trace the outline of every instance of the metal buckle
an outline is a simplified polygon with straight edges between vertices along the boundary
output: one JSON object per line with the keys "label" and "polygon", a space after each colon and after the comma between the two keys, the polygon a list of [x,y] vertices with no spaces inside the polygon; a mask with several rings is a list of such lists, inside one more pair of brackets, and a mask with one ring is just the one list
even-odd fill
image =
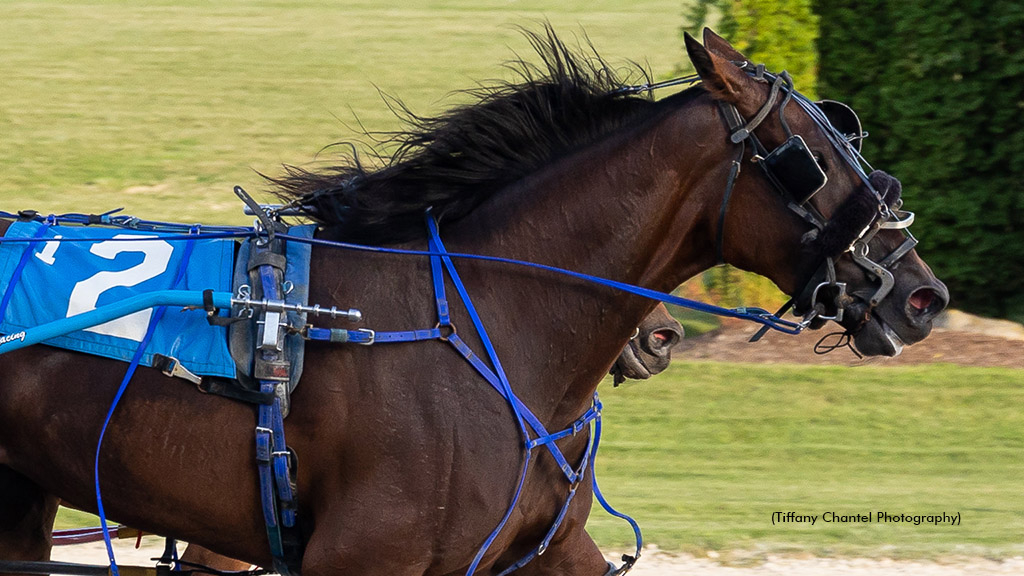
{"label": "metal buckle", "polygon": [[375,343],[375,331],[371,329],[361,328],[354,331],[367,334],[368,334],[367,340],[364,342],[356,342],[357,344],[362,345],[371,345]]}
{"label": "metal buckle", "polygon": [[201,377],[193,373],[184,367],[177,358],[172,357],[168,357],[168,359],[171,363],[171,368],[161,370],[163,374],[169,377],[181,378],[199,386],[202,382]]}

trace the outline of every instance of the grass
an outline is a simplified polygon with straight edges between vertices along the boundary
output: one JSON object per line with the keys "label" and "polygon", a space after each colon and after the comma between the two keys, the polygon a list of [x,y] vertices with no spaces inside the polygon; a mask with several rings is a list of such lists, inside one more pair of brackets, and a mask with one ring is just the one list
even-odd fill
{"label": "grass", "polygon": [[[646,530],[647,540],[667,549],[701,552],[707,550],[802,550],[824,555],[843,554],[930,557],[959,554],[1009,556],[1024,553],[1024,501],[1020,497],[1024,442],[1024,371],[939,365],[902,368],[834,368],[675,362],[664,375],[604,393],[606,432],[598,468],[599,481],[612,503],[634,515]],[[884,511],[909,514],[962,513],[961,526],[866,523],[854,524],[822,523],[819,516],[825,511],[848,514]],[[632,535],[627,526],[595,509],[589,529],[604,546],[627,546]],[[793,524],[771,525],[774,510],[819,515],[816,525]]]}
{"label": "grass", "polygon": [[209,222],[246,222],[230,187],[236,183],[258,192],[264,185],[255,171],[279,175],[282,162],[306,166],[329,144],[352,139],[359,120],[370,130],[390,130],[398,125],[377,90],[401,97],[416,113],[436,113],[460,100],[450,93],[502,75],[501,64],[517,52],[529,56],[530,48],[515,26],[539,29],[538,21],[548,19],[567,39],[583,30],[612,62],[644,61],[664,76],[685,58],[678,35],[683,7],[676,0],[569,0],[561,2],[534,0],[421,0],[386,4],[356,0],[335,3],[300,0],[285,2],[172,0],[63,2],[14,0],[0,7],[0,37],[5,39],[0,64],[0,197],[3,209],[34,208],[41,211],[98,210],[119,205],[140,216]]}

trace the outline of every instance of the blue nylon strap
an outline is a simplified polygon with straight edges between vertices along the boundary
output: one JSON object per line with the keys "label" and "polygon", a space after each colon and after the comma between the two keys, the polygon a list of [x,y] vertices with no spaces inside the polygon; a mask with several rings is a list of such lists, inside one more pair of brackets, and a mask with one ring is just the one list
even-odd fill
{"label": "blue nylon strap", "polygon": [[[483,255],[451,252],[443,255],[449,258],[469,259],[495,262],[538,269],[598,284],[643,297],[715,315],[752,321],[768,326],[772,329],[789,334],[799,334],[805,327],[800,323],[779,318],[764,309],[755,307],[725,308],[626,283],[556,267],[514,259]],[[425,251],[372,246],[279,234],[276,237],[322,246],[373,253],[422,256],[438,256],[442,254],[433,250]]]}
{"label": "blue nylon strap", "polygon": [[[105,545],[110,563],[110,571],[112,576],[120,576],[114,555],[101,494],[99,471],[99,461],[103,440],[115,410],[128,386],[156,329],[166,310],[166,306],[160,306],[154,310],[145,334],[136,351],[129,365],[108,411],[102,427],[96,449],[94,461],[94,478],[97,510],[101,525]],[[195,237],[187,243],[172,286],[176,288],[182,280],[192,253],[199,230],[197,225],[189,233]]]}
{"label": "blue nylon strap", "polygon": [[601,423],[600,411],[602,407],[597,392],[594,393],[594,401],[598,411],[598,416],[594,421],[594,432],[590,451],[589,468],[594,495],[605,511],[613,516],[624,520],[629,523],[634,532],[636,547],[636,551],[632,563],[639,559],[643,545],[643,539],[641,530],[637,522],[631,517],[616,510],[609,504],[600,490],[596,477],[595,464],[600,442],[602,428]]}
{"label": "blue nylon strap", "polygon": [[577,492],[577,487],[574,485],[570,490],[568,495],[554,522],[538,547],[512,565],[500,572],[498,576],[506,576],[523,567],[536,558],[543,554],[546,550],[554,536],[564,520],[566,514]]}
{"label": "blue nylon strap", "polygon": [[[443,254],[440,258],[464,304],[494,369],[490,370],[477,355],[473,354],[457,334],[452,334],[448,339],[456,348],[499,393],[509,403],[523,436],[528,451],[531,440],[523,421],[527,422],[537,435],[543,438],[550,435],[539,420],[521,401],[513,391],[486,330],[451,260],[445,256],[446,252],[433,217],[428,213],[427,223],[430,236],[429,241],[431,250]],[[552,442],[543,442],[571,483],[576,481],[575,473],[557,446]],[[434,280],[437,301],[446,303],[442,273],[435,267],[432,271]],[[436,261],[436,257],[432,257],[432,263]]]}
{"label": "blue nylon strap", "polygon": [[[272,411],[272,420],[275,440],[280,437],[281,441],[280,446],[275,446],[275,450],[272,454],[273,466],[278,500],[281,508],[280,512],[281,524],[286,527],[290,528],[295,526],[295,501],[292,489],[292,480],[290,468],[290,454],[284,442],[284,432],[282,411],[278,408]],[[279,399],[275,399],[280,404]]]}
{"label": "blue nylon strap", "polygon": [[[591,451],[588,447],[575,474],[576,480],[571,482],[569,493],[554,522],[541,542],[532,552],[501,572],[498,576],[506,576],[524,566],[537,557],[544,553],[564,520],[570,506],[577,492],[578,486],[583,479],[590,462]],[[576,422],[582,421],[591,414],[600,415],[600,403],[595,392],[595,402],[591,409]],[[586,423],[594,422],[594,418],[589,418]],[[570,428],[566,431],[575,430]]]}
{"label": "blue nylon strap", "polygon": [[[255,432],[257,469],[260,485],[261,502],[270,550],[274,559],[283,557],[283,546],[278,522],[277,501],[274,491],[274,476],[271,463],[275,442],[271,411],[273,407],[269,405],[260,405],[258,412],[258,424]],[[273,381],[260,380],[260,392],[266,394],[273,394],[275,390],[275,385]],[[279,400],[275,397],[274,403],[279,411]]]}
{"label": "blue nylon strap", "polygon": [[[521,432],[524,442],[529,440],[529,435],[524,424],[524,419],[519,407],[513,400],[514,394],[484,326],[459,276],[449,258],[440,239],[436,223],[428,210],[426,221],[429,233],[429,244],[431,251],[438,253],[466,309],[492,364],[494,372],[498,379],[502,395],[509,403]],[[435,290],[441,290],[435,294],[439,302],[444,300],[444,284],[441,271],[432,266]],[[436,256],[431,256],[432,263],[436,263]],[[439,306],[439,314],[442,312]]]}
{"label": "blue nylon strap", "polygon": [[370,344],[408,342],[438,339],[442,337],[442,330],[438,328],[422,330],[385,332],[365,330],[353,330],[322,328],[307,328],[306,338],[310,340],[344,343]]}
{"label": "blue nylon strap", "polygon": [[[587,427],[590,423],[599,417],[600,413],[595,407],[591,407],[586,413],[575,421],[568,427],[561,431],[536,438],[528,443],[528,447],[532,449],[537,446],[549,444],[567,437],[576,435]],[[571,477],[570,482],[575,481]]]}
{"label": "blue nylon strap", "polygon": [[442,337],[442,331],[439,327],[432,329],[408,331],[388,332],[375,332],[374,339],[374,343],[382,343],[405,342],[439,339]]}
{"label": "blue nylon strap", "polygon": [[[272,404],[261,404],[258,409],[258,425],[256,429],[257,451],[257,465],[262,506],[267,534],[275,570],[282,574],[288,574],[289,570],[284,558],[285,553],[281,527],[294,527],[294,495],[291,490],[290,473],[288,469],[287,449],[281,412],[280,398],[275,397]],[[274,300],[281,298],[273,267],[269,265],[260,265],[258,272],[264,298]],[[261,393],[272,394],[276,391],[277,381],[259,379]]]}
{"label": "blue nylon strap", "polygon": [[[69,213],[56,215],[56,219],[62,223],[71,224],[90,225],[99,224],[133,230],[176,232],[186,234],[197,225],[181,223],[145,220],[129,215],[116,215],[124,209],[119,208],[100,214]],[[249,237],[255,236],[252,227],[216,225],[203,225],[203,228],[220,233],[242,233]],[[0,218],[11,219],[25,219],[25,214],[16,214],[0,211]],[[42,222],[48,218],[37,214],[30,220]],[[208,235],[204,234],[202,239],[209,239]],[[104,239],[95,239],[99,241]]]}
{"label": "blue nylon strap", "polygon": [[[510,405],[525,441],[525,458],[517,488],[504,516],[479,549],[467,571],[467,576],[474,574],[487,551],[503,529],[521,497],[534,447],[544,445],[555,459],[571,484],[569,495],[538,548],[501,573],[506,574],[523,566],[545,551],[564,519],[574,496],[579,482],[583,478],[590,459],[590,450],[585,450],[579,467],[576,471],[570,466],[555,443],[559,439],[576,434],[599,416],[599,404],[597,404],[565,430],[550,435],[539,420],[513,392],[484,326],[452,262],[447,256],[432,216],[428,212],[429,248],[435,255],[431,256],[432,277],[441,325],[446,325],[448,308],[444,290],[444,279],[438,259],[443,264],[463,302],[492,364],[493,370],[453,332],[445,338]],[[531,440],[527,428],[527,424],[539,437]]]}
{"label": "blue nylon strap", "polygon": [[[551,266],[513,259],[475,254],[455,253],[445,253],[448,258],[471,259],[496,262],[539,269],[602,285],[647,298],[715,315],[752,321],[787,334],[798,334],[804,330],[803,324],[780,318],[766,310],[754,307],[745,307],[730,309],[712,305],[630,284]],[[436,257],[442,254],[431,250],[425,251],[371,246],[277,233],[276,237],[302,243],[358,251],[387,254]],[[201,234],[204,240],[223,238],[253,238],[261,235],[251,228],[218,226],[206,228],[219,231]],[[124,216],[139,225],[124,224],[112,219],[110,224],[127,228],[160,231],[165,229],[155,225],[167,226],[169,231],[176,232],[184,225],[172,223],[151,223]],[[91,241],[127,241],[131,239],[91,238],[78,238],[71,240],[66,239],[50,240],[59,242],[68,241],[84,242]],[[169,242],[189,240],[187,234],[161,236],[160,240]],[[20,243],[33,242],[32,238],[16,238],[0,237],[0,242]],[[439,308],[446,318],[448,313],[446,306],[439,302]],[[0,217],[17,217],[9,214],[0,212]],[[149,228],[143,227],[143,223],[157,226]]]}
{"label": "blue nylon strap", "polygon": [[28,263],[30,258],[35,252],[41,238],[45,235],[47,231],[56,221],[52,215],[37,229],[36,233],[24,249],[20,259],[12,275],[7,288],[0,302],[0,322],[4,319],[8,307],[12,298],[16,286],[21,277],[23,271]]}

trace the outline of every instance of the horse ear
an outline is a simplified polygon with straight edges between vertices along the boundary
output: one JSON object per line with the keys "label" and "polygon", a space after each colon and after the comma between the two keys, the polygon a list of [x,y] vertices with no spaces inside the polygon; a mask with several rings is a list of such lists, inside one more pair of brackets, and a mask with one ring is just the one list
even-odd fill
{"label": "horse ear", "polygon": [[753,81],[736,66],[731,63],[728,59],[711,52],[703,45],[688,33],[684,33],[684,40],[689,57],[706,90],[716,99],[735,104],[739,103],[743,89],[750,87]]}
{"label": "horse ear", "polygon": [[733,47],[729,42],[709,28],[704,28],[703,35],[704,46],[709,50],[731,61],[746,61],[749,59]]}

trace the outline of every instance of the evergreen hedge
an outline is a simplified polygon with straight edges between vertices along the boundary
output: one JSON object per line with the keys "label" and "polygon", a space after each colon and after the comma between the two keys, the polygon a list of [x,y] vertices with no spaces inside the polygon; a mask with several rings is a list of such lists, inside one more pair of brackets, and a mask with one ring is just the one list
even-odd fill
{"label": "evergreen hedge", "polygon": [[871,136],[864,145],[865,158],[902,180],[906,207],[918,215],[913,231],[921,241],[918,252],[950,288],[954,306],[977,313],[1024,320],[1024,75],[1024,4],[1017,0],[816,0],[815,9],[819,17],[819,95],[844,101],[856,108]]}

